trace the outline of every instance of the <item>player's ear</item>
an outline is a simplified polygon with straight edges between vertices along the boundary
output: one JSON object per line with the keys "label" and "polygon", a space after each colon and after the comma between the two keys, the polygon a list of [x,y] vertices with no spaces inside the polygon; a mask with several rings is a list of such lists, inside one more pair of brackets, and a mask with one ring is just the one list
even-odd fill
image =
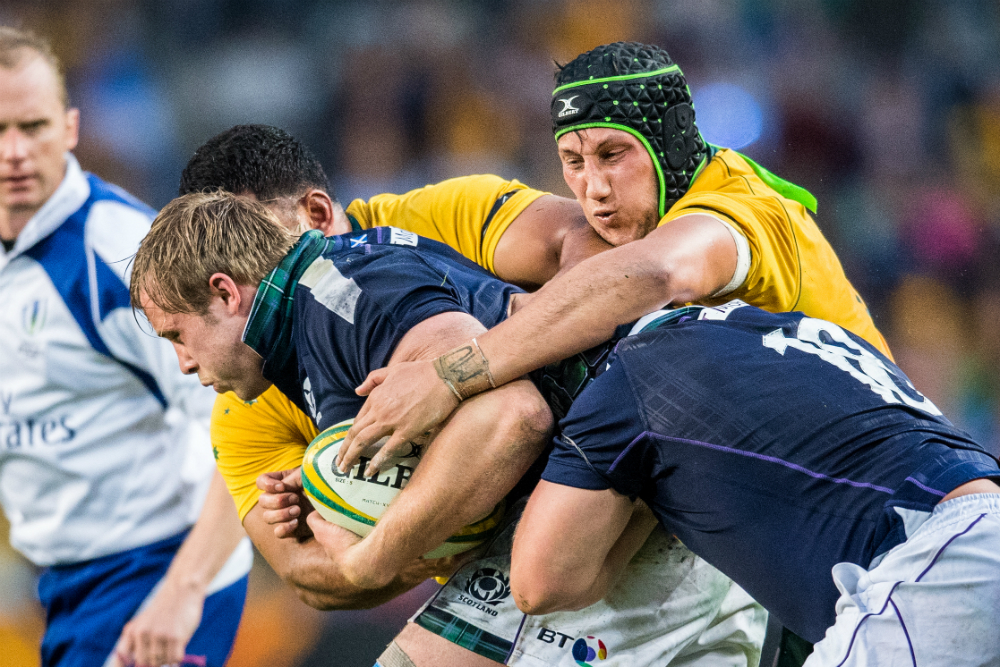
{"label": "player's ear", "polygon": [[76,148],[79,138],[79,110],[76,108],[69,108],[66,112],[65,119],[67,131],[66,138],[66,150],[71,151]]}
{"label": "player's ear", "polygon": [[336,203],[332,201],[329,195],[323,190],[312,188],[300,200],[300,204],[304,207],[309,223],[310,228],[319,230],[326,236],[341,232],[334,229],[336,217],[335,213]]}
{"label": "player's ear", "polygon": [[226,310],[231,311],[235,314],[239,311],[242,295],[235,281],[229,275],[222,273],[216,273],[209,277],[209,285],[212,296],[220,298],[226,306]]}

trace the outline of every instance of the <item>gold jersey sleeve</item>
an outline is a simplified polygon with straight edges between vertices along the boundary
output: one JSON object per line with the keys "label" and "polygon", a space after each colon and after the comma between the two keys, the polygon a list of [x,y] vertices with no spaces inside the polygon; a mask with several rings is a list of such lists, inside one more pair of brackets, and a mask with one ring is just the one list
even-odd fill
{"label": "gold jersey sleeve", "polygon": [[516,180],[508,180],[492,175],[476,175],[450,179],[399,195],[385,194],[376,195],[366,202],[360,199],[352,201],[346,210],[365,229],[378,226],[394,226],[449,245],[467,258],[494,273],[494,255],[498,242],[508,227],[529,204],[547,193],[529,188]]}
{"label": "gold jersey sleeve", "polygon": [[256,479],[262,473],[292,469],[300,465],[307,446],[318,433],[311,420],[273,385],[255,401],[244,402],[231,392],[218,396],[215,402],[211,419],[211,438],[217,466],[236,504],[241,522],[257,502],[262,492],[256,487]]}
{"label": "gold jersey sleeve", "polygon": [[761,180],[746,161],[735,151],[724,150],[719,152],[698,176],[687,193],[677,201],[658,224],[662,225],[690,213],[707,213],[725,221],[746,238],[750,249],[750,265],[747,277],[735,290],[721,297],[705,299],[699,303],[714,306],[737,298],[771,312],[800,311],[809,316],[833,322],[863,338],[886,354],[891,355],[886,342],[876,327],[864,302],[847,278],[836,254],[806,209],[799,203],[781,196]]}

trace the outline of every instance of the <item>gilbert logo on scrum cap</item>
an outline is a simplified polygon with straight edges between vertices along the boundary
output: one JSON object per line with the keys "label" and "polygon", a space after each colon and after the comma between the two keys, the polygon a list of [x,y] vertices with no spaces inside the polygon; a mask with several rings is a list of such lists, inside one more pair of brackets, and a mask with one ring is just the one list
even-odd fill
{"label": "gilbert logo on scrum cap", "polygon": [[563,105],[562,109],[558,111],[557,116],[560,118],[570,115],[577,114],[581,110],[577,107],[573,106],[573,100],[577,99],[580,95],[575,95],[565,98],[560,98],[555,101]]}
{"label": "gilbert logo on scrum cap", "polygon": [[564,125],[575,121],[581,118],[585,118],[593,105],[593,101],[589,92],[584,90],[572,90],[552,99],[551,108],[551,114],[553,121],[556,125]]}

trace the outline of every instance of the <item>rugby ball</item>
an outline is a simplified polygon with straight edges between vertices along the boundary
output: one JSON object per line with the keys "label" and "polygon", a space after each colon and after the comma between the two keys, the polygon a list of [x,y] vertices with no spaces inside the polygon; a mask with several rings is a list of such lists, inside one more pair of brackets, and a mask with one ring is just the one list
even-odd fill
{"label": "rugby ball", "polygon": [[[384,511],[406,485],[420,460],[421,446],[412,444],[409,453],[387,461],[386,469],[368,478],[364,477],[364,470],[370,459],[361,456],[359,463],[346,473],[341,473],[334,463],[341,444],[353,422],[352,418],[331,427],[318,435],[307,448],[302,464],[302,482],[306,495],[323,518],[363,537],[369,534]],[[457,554],[481,544],[493,535],[503,515],[505,503],[501,502],[488,515],[465,527],[440,546],[425,554],[424,558],[437,558]]]}

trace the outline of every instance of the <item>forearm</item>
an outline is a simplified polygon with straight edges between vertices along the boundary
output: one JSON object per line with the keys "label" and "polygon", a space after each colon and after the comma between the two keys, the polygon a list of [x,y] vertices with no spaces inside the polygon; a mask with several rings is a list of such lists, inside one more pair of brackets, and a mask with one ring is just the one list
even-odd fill
{"label": "forearm", "polygon": [[420,571],[412,568],[377,590],[361,588],[350,583],[343,575],[337,558],[331,556],[307,529],[310,536],[301,538],[292,537],[280,539],[275,536],[272,527],[263,520],[261,507],[257,504],[244,519],[244,525],[251,539],[261,554],[283,581],[294,589],[297,594],[306,604],[321,610],[352,609],[370,608],[384,603],[411,588],[438,572]]}
{"label": "forearm", "polygon": [[713,216],[695,213],[679,217],[651,232],[647,237],[590,257],[548,282],[522,310],[477,339],[498,385],[541,367],[588,349],[610,338],[618,325],[633,322],[648,313],[667,305],[697,301],[717,292],[731,280],[736,269],[738,254],[736,243],[727,226]]}
{"label": "forearm", "polygon": [[380,586],[404,564],[436,547],[461,528],[491,511],[520,479],[544,448],[552,423],[551,414],[533,386],[526,381],[520,381],[465,401],[427,449],[409,484],[383,514],[373,531],[353,549],[347,566],[349,578],[362,586]]}
{"label": "forearm", "polygon": [[385,586],[377,589],[360,588],[349,583],[315,539],[309,539],[299,544],[296,549],[297,553],[291,568],[283,567],[284,573],[283,580],[293,587],[300,599],[311,607],[321,610],[368,609],[381,605],[414,587],[431,576],[397,576]]}
{"label": "forearm", "polygon": [[496,384],[502,384],[538,368],[594,346],[612,337],[618,325],[632,321],[668,303],[672,297],[668,278],[660,262],[625,245],[584,261],[550,281],[515,315],[476,339],[487,359]]}
{"label": "forearm", "polygon": [[165,577],[164,588],[170,587],[190,594],[204,596],[211,582],[229,558],[245,534],[240,524],[236,509],[220,474],[215,470],[203,508],[197,521],[174,558]]}
{"label": "forearm", "polygon": [[[574,488],[542,480],[535,489],[520,519],[514,540],[511,562],[511,589],[517,606],[527,614],[539,614],[559,610],[580,609],[602,599],[656,524],[656,520],[644,505],[631,502],[628,498],[609,489],[598,491]],[[579,526],[587,526],[587,530],[581,531]]]}

